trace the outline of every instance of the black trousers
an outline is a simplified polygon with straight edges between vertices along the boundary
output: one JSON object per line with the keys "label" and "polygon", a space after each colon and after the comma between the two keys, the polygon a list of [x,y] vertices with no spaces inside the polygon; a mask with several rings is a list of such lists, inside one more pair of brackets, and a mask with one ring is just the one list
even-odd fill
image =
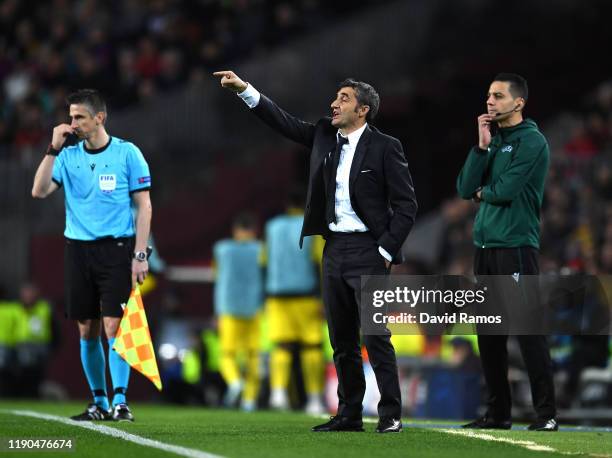
{"label": "black trousers", "polygon": [[[338,378],[338,415],[361,419],[363,407],[362,403],[366,387],[360,348],[360,323],[361,275],[385,275],[387,272],[384,259],[378,250],[378,245],[369,232],[363,233],[332,233],[328,236],[323,256],[323,269],[322,288],[331,344],[334,351],[334,362]],[[387,335],[364,335],[364,341],[375,376],[381,397],[378,407],[379,417],[390,416],[396,418],[401,417],[401,398],[395,352],[390,340],[391,333],[387,331]]]}
{"label": "black trousers", "polygon": [[[555,397],[552,366],[547,337],[542,335],[517,335],[517,339],[529,378],[534,409],[539,419],[548,419],[556,416]],[[508,335],[478,335],[478,341],[483,371],[489,393],[487,414],[495,419],[504,420],[511,418],[511,393],[508,378],[508,362],[507,343]],[[530,275],[539,274],[538,251],[532,247],[522,247],[518,248],[494,248],[476,249],[473,272],[477,275],[511,275],[515,273]]]}

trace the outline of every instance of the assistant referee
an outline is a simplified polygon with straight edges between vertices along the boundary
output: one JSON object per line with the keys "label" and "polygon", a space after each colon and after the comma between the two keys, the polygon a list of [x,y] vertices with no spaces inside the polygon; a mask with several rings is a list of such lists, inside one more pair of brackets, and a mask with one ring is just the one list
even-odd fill
{"label": "assistant referee", "polygon": [[[139,149],[132,143],[109,135],[104,127],[107,117],[106,104],[98,91],[83,88],[67,97],[72,124],[60,124],[54,128],[51,142],[35,175],[32,195],[36,198],[44,198],[60,188],[64,189],[66,213],[65,275],[66,317],[77,321],[80,337],[80,352],[82,365],[93,396],[93,401],[84,412],[71,418],[78,421],[105,420],[134,421],[126,400],[130,367],[112,348],[123,312],[122,307],[128,300],[133,284],[143,281],[148,271],[146,245],[149,234],[152,210],[149,193],[151,179],[148,165]],[[101,339],[101,321],[108,341],[108,358],[113,387],[112,406],[109,402],[106,387],[106,361]],[[132,201],[137,211],[136,225],[130,208]]]}

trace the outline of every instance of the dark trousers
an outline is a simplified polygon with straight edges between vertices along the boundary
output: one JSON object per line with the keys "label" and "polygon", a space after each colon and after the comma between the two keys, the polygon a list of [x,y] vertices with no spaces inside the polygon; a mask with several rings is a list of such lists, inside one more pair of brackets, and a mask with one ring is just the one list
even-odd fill
{"label": "dark trousers", "polygon": [[[331,344],[334,351],[334,362],[338,379],[338,415],[356,418],[361,418],[363,408],[362,404],[366,386],[360,348],[360,323],[361,275],[385,275],[387,272],[384,259],[378,250],[378,245],[369,232],[364,233],[333,233],[328,236],[323,257],[323,269],[322,288]],[[385,335],[364,335],[364,341],[377,382],[381,397],[378,407],[379,417],[390,416],[396,418],[401,417],[401,398],[395,352],[390,340],[390,331]]]}
{"label": "dark trousers", "polygon": [[[478,335],[478,341],[483,371],[489,393],[487,414],[495,419],[504,420],[511,418],[511,393],[508,378],[508,362],[507,343],[508,335]],[[555,418],[556,413],[552,366],[547,337],[542,335],[517,335],[517,339],[529,378],[534,408],[539,419]],[[521,247],[519,248],[477,248],[474,263],[474,271],[476,275],[511,275],[517,273],[527,275],[539,275],[538,251],[531,247]]]}

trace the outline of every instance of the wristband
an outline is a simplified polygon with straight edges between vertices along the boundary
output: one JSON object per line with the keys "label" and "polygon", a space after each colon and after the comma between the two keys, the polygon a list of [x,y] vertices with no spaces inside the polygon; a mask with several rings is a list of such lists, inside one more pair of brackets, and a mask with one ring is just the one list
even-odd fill
{"label": "wristband", "polygon": [[45,154],[57,157],[59,155],[61,150],[57,150],[53,148],[52,143],[49,143]]}

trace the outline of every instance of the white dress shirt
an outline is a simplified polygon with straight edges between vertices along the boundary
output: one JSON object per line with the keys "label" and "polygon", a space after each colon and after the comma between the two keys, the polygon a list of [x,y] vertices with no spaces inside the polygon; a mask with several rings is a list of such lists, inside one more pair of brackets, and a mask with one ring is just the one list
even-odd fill
{"label": "white dress shirt", "polygon": [[[349,180],[350,171],[356,148],[360,138],[367,126],[367,123],[360,128],[347,135],[348,142],[343,145],[340,156],[336,177],[335,204],[336,223],[329,223],[329,229],[333,232],[365,232],[369,230],[355,212],[352,207],[350,199]],[[247,88],[237,95],[251,108],[256,107],[260,100],[260,93],[252,85],[248,84]],[[383,248],[379,246],[379,253],[388,261],[392,261],[392,256]],[[342,135],[338,129],[337,136]]]}
{"label": "white dress shirt", "polygon": [[368,123],[344,137],[338,129],[337,137],[342,137],[348,139],[347,143],[344,143],[341,150],[336,176],[335,205],[336,223],[329,223],[329,229],[333,232],[366,232],[368,229],[355,212],[352,207],[350,199],[349,180],[350,171],[357,144]]}

